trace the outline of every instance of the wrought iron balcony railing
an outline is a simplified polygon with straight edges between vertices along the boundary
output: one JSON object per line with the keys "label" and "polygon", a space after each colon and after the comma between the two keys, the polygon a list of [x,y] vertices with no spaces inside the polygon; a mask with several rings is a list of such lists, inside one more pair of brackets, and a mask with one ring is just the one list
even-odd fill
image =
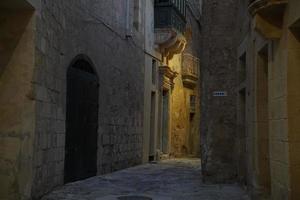
{"label": "wrought iron balcony railing", "polygon": [[155,28],[173,28],[182,33],[185,31],[186,21],[186,0],[155,0]]}

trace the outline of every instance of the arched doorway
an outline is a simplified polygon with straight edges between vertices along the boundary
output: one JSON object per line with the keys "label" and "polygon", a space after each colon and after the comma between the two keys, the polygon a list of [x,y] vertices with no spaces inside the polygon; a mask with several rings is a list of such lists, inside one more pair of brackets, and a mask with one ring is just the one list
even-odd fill
{"label": "arched doorway", "polygon": [[99,88],[98,78],[90,62],[86,59],[80,57],[73,62],[69,68],[67,74],[67,99],[66,122],[66,135],[64,181],[67,182],[71,182],[87,178],[96,175],[97,171],[97,150],[98,110]]}

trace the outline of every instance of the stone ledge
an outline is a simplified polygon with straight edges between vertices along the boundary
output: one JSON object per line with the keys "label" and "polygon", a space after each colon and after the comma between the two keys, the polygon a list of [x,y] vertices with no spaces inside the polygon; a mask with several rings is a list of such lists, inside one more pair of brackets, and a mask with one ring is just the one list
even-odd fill
{"label": "stone ledge", "polygon": [[282,30],[283,18],[286,5],[288,2],[288,0],[255,0],[249,5],[248,9],[250,13],[253,17],[253,25],[254,29],[262,34],[262,35],[268,39],[276,39],[280,38],[282,34]]}
{"label": "stone ledge", "polygon": [[288,3],[288,0],[253,0],[249,5],[248,9],[251,15],[254,15],[260,12],[262,12],[266,9],[268,9],[270,8],[284,5]]}

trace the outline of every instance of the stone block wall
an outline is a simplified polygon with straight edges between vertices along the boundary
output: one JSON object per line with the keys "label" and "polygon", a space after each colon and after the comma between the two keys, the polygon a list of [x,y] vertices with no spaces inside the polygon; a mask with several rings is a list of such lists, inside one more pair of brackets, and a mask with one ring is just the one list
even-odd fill
{"label": "stone block wall", "polygon": [[[1,54],[0,73],[0,144],[0,176],[1,180],[0,199],[24,199],[37,198],[54,188],[64,183],[64,169],[66,118],[66,83],[67,69],[74,58],[79,55],[86,55],[92,62],[100,81],[99,94],[98,159],[98,174],[106,173],[132,166],[142,162],[144,83],[144,71],[145,57],[144,53],[143,10],[136,20],[140,20],[139,29],[134,29],[133,24],[133,11],[135,7],[132,3],[128,6],[124,0],[104,1],[91,0],[87,1],[74,0],[62,1],[46,1],[30,0],[31,5],[24,0],[17,8],[21,9],[24,4],[30,10],[23,13],[19,10],[6,12],[1,10],[1,21],[0,26],[5,32],[0,37],[0,41],[5,53]],[[14,9],[15,4],[9,5],[9,9]],[[4,5],[7,10],[6,4],[0,3],[0,8]]]}
{"label": "stone block wall", "polygon": [[[288,5],[286,9],[286,19],[284,27],[289,29],[284,31],[285,35],[288,39],[287,50],[287,65],[286,74],[287,78],[284,82],[286,83],[281,86],[286,87],[287,95],[286,99],[287,101],[287,111],[288,121],[285,120],[278,128],[279,131],[276,133],[280,133],[282,129],[286,129],[286,126],[288,126],[288,140],[284,141],[289,144],[287,148],[284,148],[284,153],[288,149],[289,171],[290,180],[288,191],[290,191],[289,195],[290,199],[295,199],[299,198],[300,194],[299,188],[300,182],[300,136],[299,132],[300,128],[299,125],[300,115],[299,111],[300,107],[300,103],[299,99],[300,95],[299,91],[300,81],[299,76],[300,72],[299,68],[300,62],[300,28],[299,24],[300,20],[300,15],[299,11],[300,7],[300,2],[295,0],[291,0]],[[274,90],[276,88],[279,86],[275,85]]]}
{"label": "stone block wall", "polygon": [[[201,138],[202,160],[202,169],[205,181],[218,182],[225,182],[235,180],[237,175],[235,143],[236,131],[236,104],[237,98],[235,88],[237,83],[235,71],[236,69],[236,38],[235,33],[237,9],[237,0],[228,1],[203,0],[202,35],[202,39],[201,68],[201,79],[202,83],[201,88]],[[227,96],[221,97],[214,97],[212,93],[216,91],[223,91],[227,92]]]}
{"label": "stone block wall", "polygon": [[34,30],[35,24],[35,18],[32,10],[27,8],[21,8],[18,10],[13,7],[10,10],[2,9],[0,4],[0,27],[1,31],[0,38],[0,91],[0,199],[10,200],[19,199],[28,199],[31,194],[31,189],[33,150],[34,133],[35,125],[35,106],[33,86],[32,82],[34,74],[34,44],[35,34]]}
{"label": "stone block wall", "polygon": [[98,164],[98,174],[106,173],[132,166],[141,163],[142,150],[143,116],[143,92],[144,60],[142,32],[134,31],[131,37],[127,38],[126,6],[125,1],[96,1],[92,0],[85,2],[77,0],[68,1],[42,1],[41,9],[37,16],[35,57],[36,67],[34,86],[36,93],[36,137],[34,149],[34,167],[33,194],[37,197],[47,192],[53,188],[64,183],[65,126],[66,114],[66,73],[71,61],[78,55],[82,54],[88,56],[94,65],[100,84],[99,91]]}
{"label": "stone block wall", "polygon": [[[294,148],[298,145],[296,122],[298,119],[297,87],[300,85],[297,77],[298,71],[297,69],[299,53],[299,36],[298,21],[300,17],[297,11],[300,5],[297,1],[289,1],[287,5],[283,6],[283,17],[280,35],[275,39],[267,38],[268,34],[273,34],[267,31],[260,32],[257,28],[261,22],[249,15],[243,17],[244,21],[239,22],[237,29],[246,34],[239,34],[238,53],[241,55],[246,53],[246,71],[247,75],[246,86],[246,123],[247,140],[246,145],[248,160],[247,158],[246,167],[248,172],[246,181],[248,188],[254,199],[260,198],[283,199],[298,199],[298,194],[297,185],[299,185],[298,161],[299,153],[299,148]],[[262,91],[259,85],[262,77],[261,64],[261,54],[264,47],[268,47],[267,53],[268,55],[267,62],[268,66],[267,71],[267,77],[268,91],[264,91],[266,96],[262,98]],[[263,124],[259,121],[262,115],[262,100],[268,98],[268,113],[264,123],[268,123],[268,130],[262,127]],[[247,4],[239,4],[239,12],[242,14],[247,7]],[[244,24],[252,25],[250,30]],[[263,143],[263,138],[269,143]],[[266,165],[262,164],[267,161],[270,162]],[[261,132],[262,128],[266,131]]]}
{"label": "stone block wall", "polygon": [[170,107],[170,137],[171,135],[170,142],[171,146],[170,151],[170,156],[180,157],[187,156],[191,149],[189,142],[190,133],[189,112],[189,100],[187,95],[181,78],[182,70],[181,71],[182,55],[175,55],[172,60],[169,61],[169,65],[172,69],[172,70],[177,72],[178,74],[174,81],[174,87],[171,93]]}
{"label": "stone block wall", "polygon": [[[171,92],[170,109],[170,146],[171,144],[170,155],[176,157],[184,157],[189,156],[200,157],[200,124],[199,126],[200,118],[200,66],[196,69],[197,71],[198,78],[195,82],[194,88],[189,88],[184,85],[183,74],[184,76],[183,64],[184,54],[189,54],[195,59],[199,59],[201,50],[200,42],[201,38],[200,29],[201,6],[199,1],[189,0],[187,3],[187,12],[186,16],[187,22],[185,35],[187,42],[185,49],[182,54],[176,54],[169,62],[169,67],[178,74],[174,81],[174,87]],[[195,111],[192,113],[190,109],[190,98],[192,94],[196,98],[195,105]],[[190,65],[195,64],[191,62]]]}
{"label": "stone block wall", "polygon": [[[179,74],[174,81],[174,87],[172,91],[171,99],[170,118],[170,142],[171,146],[170,151],[170,157],[185,157],[187,156],[200,157],[200,132],[199,128],[200,114],[200,93],[199,95],[200,80],[198,79],[195,84],[195,88],[188,88],[183,85],[182,72],[182,55],[175,55],[173,59],[169,63],[170,67]],[[191,95],[195,96],[196,100],[195,111],[191,113],[190,100]]]}
{"label": "stone block wall", "polygon": [[[200,59],[203,50],[201,45],[202,35],[201,31],[202,25],[201,27],[202,9],[202,0],[189,0],[188,3],[187,21],[187,26],[191,28],[190,37],[188,38],[188,42],[184,52],[193,55],[195,58]],[[191,134],[190,137],[190,143],[192,155],[197,157],[201,157],[201,150],[200,133],[201,135],[200,126],[200,121],[202,116],[200,107],[202,91],[201,93],[201,60],[199,60],[199,66],[197,70],[198,78],[196,87],[191,91],[188,89],[186,89],[186,98],[188,98],[188,106],[190,106],[190,95],[194,95],[196,99],[195,102],[195,111],[194,115],[189,117]]]}

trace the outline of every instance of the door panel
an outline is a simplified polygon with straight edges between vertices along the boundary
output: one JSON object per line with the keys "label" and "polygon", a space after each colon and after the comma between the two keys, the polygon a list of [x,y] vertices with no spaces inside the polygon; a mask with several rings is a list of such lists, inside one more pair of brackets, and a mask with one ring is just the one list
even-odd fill
{"label": "door panel", "polygon": [[97,134],[98,126],[98,94],[99,96],[98,80],[96,75],[79,68],[72,67],[68,70],[67,85],[67,101],[66,132],[65,177],[65,182],[71,182],[97,175],[97,144],[98,132]]}

